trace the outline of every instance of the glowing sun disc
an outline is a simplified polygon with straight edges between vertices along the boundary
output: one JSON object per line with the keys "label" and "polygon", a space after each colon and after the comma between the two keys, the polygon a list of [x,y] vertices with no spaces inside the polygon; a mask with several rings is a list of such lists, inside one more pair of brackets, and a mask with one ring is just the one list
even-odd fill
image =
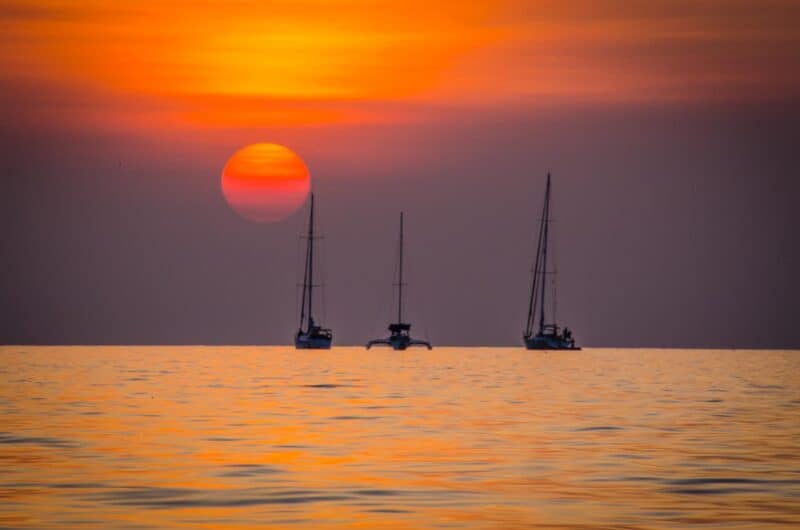
{"label": "glowing sun disc", "polygon": [[280,221],[292,214],[303,204],[310,190],[310,175],[308,169],[300,157],[289,149],[281,145],[272,143],[260,143],[247,146],[237,151],[227,162],[222,172],[221,185],[224,197],[233,210],[243,217],[254,222],[265,223]]}

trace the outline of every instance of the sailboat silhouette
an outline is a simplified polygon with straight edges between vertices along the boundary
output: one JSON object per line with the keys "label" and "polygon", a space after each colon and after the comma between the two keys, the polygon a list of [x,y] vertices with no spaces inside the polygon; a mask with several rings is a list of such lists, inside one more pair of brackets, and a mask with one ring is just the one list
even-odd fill
{"label": "sailboat silhouette", "polygon": [[299,327],[295,337],[295,345],[297,349],[330,349],[333,337],[332,330],[320,326],[315,323],[312,312],[313,304],[313,290],[315,286],[313,274],[314,254],[314,194],[311,192],[309,222],[305,264],[300,319]]}
{"label": "sailboat silhouette", "polygon": [[433,348],[429,342],[411,338],[410,333],[411,324],[403,322],[403,290],[404,284],[403,279],[403,252],[404,242],[403,219],[403,212],[400,212],[399,262],[399,275],[398,282],[395,284],[398,288],[398,297],[397,322],[391,323],[388,327],[390,334],[388,338],[370,340],[365,347],[369,349],[374,345],[384,345],[392,347],[395,350],[404,350],[410,347],[417,346],[426,346],[429,350]]}
{"label": "sailboat silhouette", "polygon": [[[540,223],[536,257],[534,267],[526,327],[523,337],[526,349],[553,350],[580,350],[576,346],[570,330],[566,328],[561,329],[554,321],[548,324],[545,314],[545,300],[547,289],[547,275],[555,276],[555,271],[547,271],[548,253],[549,227],[550,223],[551,177],[548,172],[547,177],[542,217]],[[534,335],[535,320],[538,315],[538,327]]]}

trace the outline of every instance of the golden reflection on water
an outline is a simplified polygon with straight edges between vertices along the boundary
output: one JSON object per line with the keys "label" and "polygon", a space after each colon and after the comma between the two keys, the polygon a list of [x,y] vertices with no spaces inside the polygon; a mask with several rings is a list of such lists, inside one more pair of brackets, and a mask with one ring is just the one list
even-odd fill
{"label": "golden reflection on water", "polygon": [[591,349],[580,352],[540,353],[508,348],[438,348],[432,351],[391,352],[339,347],[329,352],[299,352],[283,347],[2,347],[0,357],[0,528],[324,528],[398,529],[403,528],[676,528],[715,523],[724,528],[775,528],[800,526],[800,352],[776,351],[644,350]]}

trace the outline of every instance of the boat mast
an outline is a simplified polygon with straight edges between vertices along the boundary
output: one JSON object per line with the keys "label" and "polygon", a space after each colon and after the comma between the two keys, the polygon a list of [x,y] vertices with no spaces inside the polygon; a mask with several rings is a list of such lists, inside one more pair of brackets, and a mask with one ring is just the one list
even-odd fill
{"label": "boat mast", "polygon": [[402,307],[403,285],[403,213],[401,210],[400,217],[400,227],[399,250],[399,272],[398,295],[398,323],[402,323]]}
{"label": "boat mast", "polygon": [[532,283],[529,302],[529,309],[526,324],[525,336],[527,337],[531,335],[535,313],[534,313],[537,290],[537,281],[539,270],[539,263],[541,255],[542,242],[544,229],[544,213],[545,207],[543,204],[543,216],[540,220],[540,227],[537,242],[536,258],[535,260],[532,277]]}
{"label": "boat mast", "polygon": [[304,273],[302,285],[301,310],[299,328],[302,332],[305,317],[306,299],[307,298],[308,280],[309,258],[310,245],[308,243],[307,245],[304,266]]}
{"label": "boat mast", "polygon": [[545,320],[545,298],[546,286],[547,264],[547,248],[549,227],[550,191],[551,187],[550,180],[550,173],[548,173],[547,178],[543,224],[542,266],[541,303],[541,307],[539,329],[539,333],[543,333]]}
{"label": "boat mast", "polygon": [[312,311],[313,279],[313,262],[314,240],[314,235],[313,231],[314,227],[314,194],[311,193],[309,229],[308,238],[308,268],[307,272],[308,294],[308,313],[309,317],[308,321],[310,330],[313,322]]}
{"label": "boat mast", "polygon": [[305,317],[306,299],[308,300],[308,310],[309,324],[308,329],[310,330],[313,320],[312,315],[312,306],[313,272],[313,249],[314,199],[313,193],[311,193],[311,198],[310,211],[308,239],[304,271],[300,321],[299,329],[302,330]]}

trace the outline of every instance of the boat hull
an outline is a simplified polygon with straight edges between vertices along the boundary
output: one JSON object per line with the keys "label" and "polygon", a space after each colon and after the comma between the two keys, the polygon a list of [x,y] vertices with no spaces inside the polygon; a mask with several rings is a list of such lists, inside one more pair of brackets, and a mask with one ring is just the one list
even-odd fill
{"label": "boat hull", "polygon": [[431,351],[432,346],[429,342],[421,340],[413,339],[409,337],[391,337],[384,339],[378,339],[370,341],[366,346],[367,350],[374,346],[390,346],[393,350],[402,351],[412,347],[424,347]]}
{"label": "boat hull", "polygon": [[332,344],[332,339],[327,337],[317,337],[305,335],[298,335],[295,339],[295,345],[296,349],[330,349]]}
{"label": "boat hull", "polygon": [[541,335],[537,335],[532,337],[525,337],[524,342],[526,349],[531,350],[579,350],[582,348],[575,346],[574,341],[565,339],[559,336]]}
{"label": "boat hull", "polygon": [[366,348],[369,349],[375,345],[388,346],[395,350],[401,351],[413,347],[425,347],[431,351],[432,345],[428,342],[423,340],[413,339],[410,335],[411,324],[400,322],[389,324],[390,337],[372,340],[367,343]]}

